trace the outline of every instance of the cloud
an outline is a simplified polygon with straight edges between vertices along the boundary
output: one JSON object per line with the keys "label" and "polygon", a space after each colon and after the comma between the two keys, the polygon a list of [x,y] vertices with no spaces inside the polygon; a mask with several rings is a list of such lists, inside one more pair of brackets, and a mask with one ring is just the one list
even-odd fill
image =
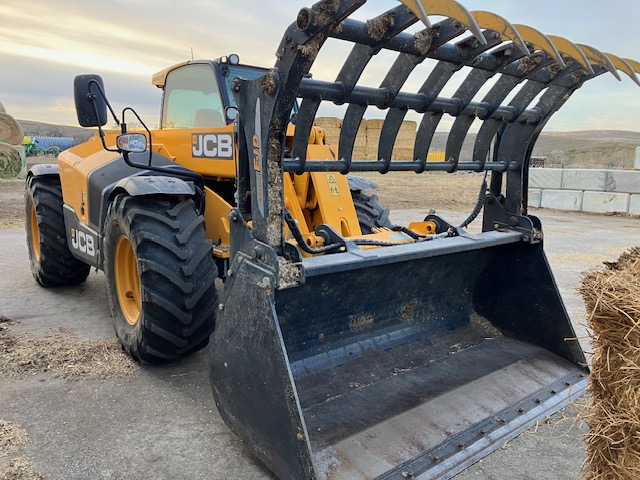
{"label": "cloud", "polygon": [[[132,105],[152,124],[157,123],[160,101],[159,91],[150,84],[150,75],[168,66],[190,58],[192,50],[195,58],[214,58],[234,52],[240,54],[243,62],[268,67],[274,64],[276,50],[286,28],[294,20],[299,9],[307,3],[290,0],[267,3],[263,1],[214,2],[203,0],[178,3],[172,0],[104,0],[95,8],[88,9],[85,0],[30,0],[28,9],[22,0],[4,0],[0,5],[0,67],[0,99],[16,117],[26,119],[75,124],[71,86],[73,77],[81,73],[97,72],[103,75],[110,99],[119,107]],[[491,10],[514,22],[531,25],[544,32],[558,34],[574,41],[589,44],[624,57],[633,57],[640,49],[640,33],[637,29],[619,28],[625,19],[640,18],[640,2],[613,0],[608,2],[540,0],[535,3],[494,0],[488,8],[486,0],[462,0],[469,10]],[[604,77],[590,82],[576,93],[547,127],[553,129],[600,128],[634,128],[640,104],[640,91],[628,78],[622,83]],[[337,43],[321,55],[313,70],[315,79],[333,80],[349,52]],[[367,85],[378,86],[395,55],[381,55],[367,69],[363,78]],[[363,20],[399,4],[394,1],[371,0],[357,14]],[[416,91],[433,66],[433,61],[413,76],[405,89]],[[457,86],[448,86],[444,93],[452,94]],[[327,111],[339,110],[329,105]]]}

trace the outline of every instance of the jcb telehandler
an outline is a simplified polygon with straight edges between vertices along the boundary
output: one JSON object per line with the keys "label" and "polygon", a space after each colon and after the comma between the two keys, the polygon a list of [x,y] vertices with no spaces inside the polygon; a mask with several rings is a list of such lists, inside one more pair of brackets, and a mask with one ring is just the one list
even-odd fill
{"label": "jcb telehandler", "polygon": [[[528,167],[532,149],[546,122],[584,82],[606,72],[625,71],[635,82],[639,64],[521,26],[488,12],[469,12],[453,0],[407,0],[365,23],[351,17],[367,0],[325,0],[301,10],[278,46],[276,66],[268,70],[242,65],[234,54],[214,61],[188,61],[157,73],[152,82],[164,92],[159,130],[128,133],[123,110],[120,134],[103,132],[109,107],[100,77],[82,74],[74,82],[79,124],[100,127],[98,136],[61,154],[57,165],[35,166],[29,173],[26,192],[27,232],[33,274],[43,287],[81,283],[93,266],[104,271],[117,336],[131,356],[147,363],[178,357],[206,346],[211,332],[211,377],[213,393],[223,419],[279,478],[287,479],[449,478],[584,392],[588,369],[544,254],[542,223],[527,212]],[[390,223],[387,212],[367,191],[376,185],[349,172],[474,171],[492,175],[467,223],[483,210],[482,233],[473,234],[433,214],[403,227]],[[368,106],[385,112],[376,161],[353,158],[355,136]],[[308,75],[316,57],[328,38],[352,47],[335,81],[323,81]],[[400,124],[409,110],[421,116],[412,161],[390,161]],[[314,120],[323,101],[346,106],[338,145],[329,145]],[[382,50],[398,54],[377,89],[358,83],[369,61]],[[427,162],[431,141],[444,116],[453,117],[444,162]],[[426,59],[435,64],[418,92],[402,90],[407,78]],[[460,158],[462,145],[474,121],[481,123],[471,158]],[[443,96],[444,87],[463,66],[469,75],[452,96]],[[225,280],[218,300],[214,280],[217,275]],[[445,18],[431,25],[427,14]],[[406,31],[421,20],[425,28]]]}

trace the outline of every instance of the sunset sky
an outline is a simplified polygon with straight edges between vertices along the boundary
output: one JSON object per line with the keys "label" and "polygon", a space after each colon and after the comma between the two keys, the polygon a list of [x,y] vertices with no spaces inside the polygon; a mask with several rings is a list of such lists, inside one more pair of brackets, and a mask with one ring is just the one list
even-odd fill
{"label": "sunset sky", "polygon": [[[285,29],[295,19],[298,9],[311,3],[288,0],[269,2],[255,0],[221,1],[194,0],[180,3],[167,0],[103,0],[99,3],[76,0],[3,0],[0,4],[0,99],[9,113],[19,119],[76,125],[71,84],[75,75],[83,73],[100,73],[104,78],[108,95],[115,107],[133,106],[152,126],[158,122],[160,91],[150,84],[151,75],[168,66],[190,58],[192,49],[194,58],[214,58],[234,52],[239,54],[243,63],[272,67],[275,60],[274,53]],[[545,33],[563,36],[577,43],[583,43],[620,56],[640,60],[640,30],[636,27],[640,16],[640,3],[623,0],[598,1],[590,0],[539,0],[535,2],[500,0],[461,0],[469,10],[488,10],[501,15],[512,22],[530,25]],[[640,130],[640,89],[625,75],[620,83],[610,74],[587,83],[555,117],[548,129],[557,130],[605,129]],[[321,54],[313,71],[315,79],[332,80],[335,66],[349,51],[332,47],[326,55]],[[360,15],[364,20],[398,4],[394,0],[370,0]],[[381,81],[390,59],[382,57],[365,72],[372,86]],[[337,113],[329,108],[327,114]]]}

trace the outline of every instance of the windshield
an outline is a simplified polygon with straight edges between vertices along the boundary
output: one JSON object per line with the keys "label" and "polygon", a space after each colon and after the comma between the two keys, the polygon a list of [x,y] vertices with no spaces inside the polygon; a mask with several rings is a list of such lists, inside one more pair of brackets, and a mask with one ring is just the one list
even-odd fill
{"label": "windshield", "polygon": [[266,69],[262,69],[258,68],[239,65],[225,65],[223,71],[226,87],[229,97],[230,105],[237,106],[235,98],[231,89],[231,83],[237,76],[248,80],[253,80],[257,79],[266,72]]}

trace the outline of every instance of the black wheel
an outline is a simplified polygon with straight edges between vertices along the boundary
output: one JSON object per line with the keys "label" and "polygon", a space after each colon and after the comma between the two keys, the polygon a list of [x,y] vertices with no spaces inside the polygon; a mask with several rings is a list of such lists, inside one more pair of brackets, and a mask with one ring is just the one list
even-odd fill
{"label": "black wheel", "polygon": [[351,191],[354,205],[358,219],[361,228],[362,234],[371,234],[373,229],[383,227],[391,228],[393,225],[389,219],[389,209],[382,206],[379,202],[377,195],[369,195],[359,190]]}
{"label": "black wheel", "polygon": [[214,328],[217,297],[214,283],[217,271],[212,255],[212,242],[206,237],[203,217],[197,213],[193,201],[171,197],[163,198],[118,196],[112,205],[107,216],[104,241],[105,271],[107,278],[107,292],[116,333],[125,350],[136,360],[151,363],[177,358],[205,347]]}
{"label": "black wheel", "polygon": [[25,209],[26,219],[25,224],[29,257],[32,273],[37,282],[44,287],[79,284],[85,281],[90,271],[90,266],[72,256],[68,247],[63,216],[63,201],[60,181],[58,177],[52,176],[32,177],[27,182],[25,193]]}

